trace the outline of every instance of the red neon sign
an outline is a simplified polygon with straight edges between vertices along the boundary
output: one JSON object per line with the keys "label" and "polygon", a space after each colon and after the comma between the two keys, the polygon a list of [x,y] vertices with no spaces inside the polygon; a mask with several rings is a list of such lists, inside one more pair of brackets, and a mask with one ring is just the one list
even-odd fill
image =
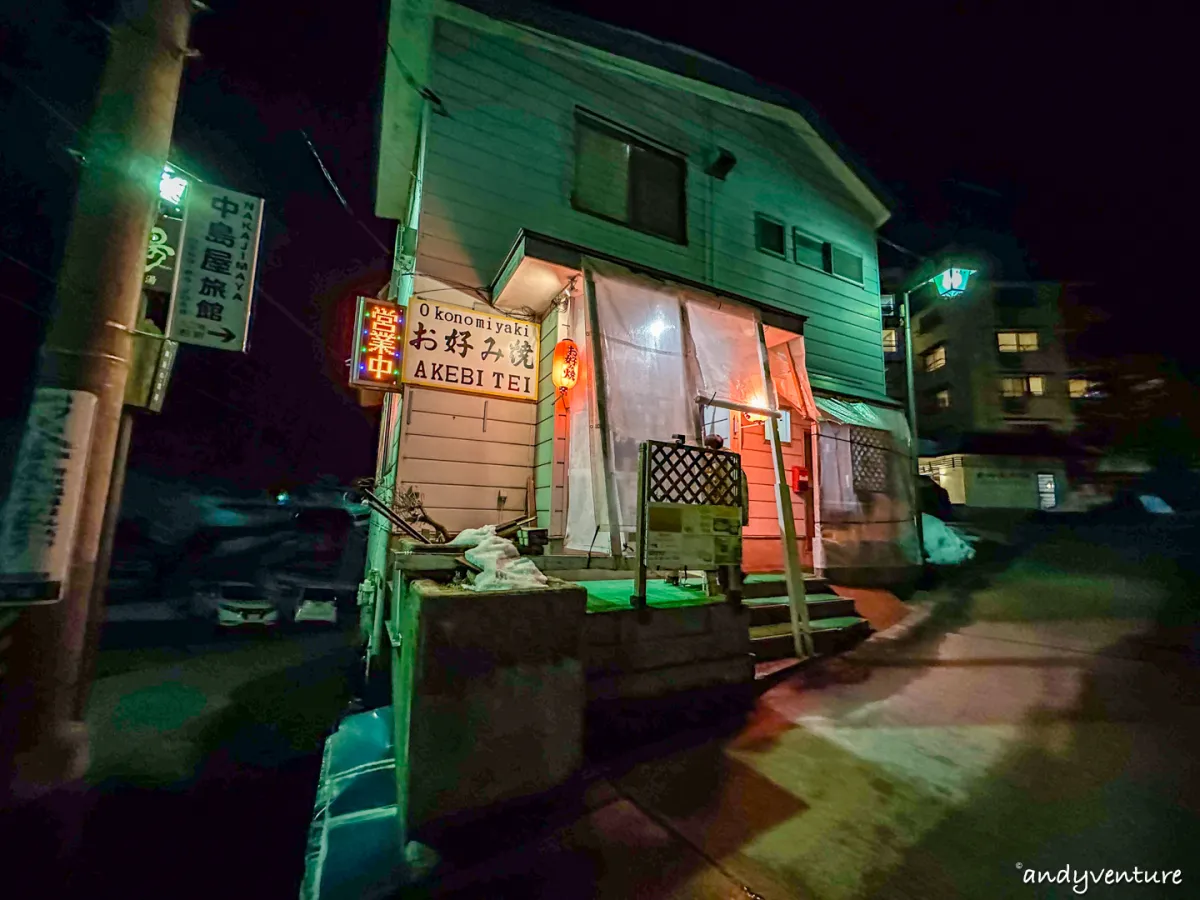
{"label": "red neon sign", "polygon": [[355,322],[355,342],[351,365],[350,384],[358,387],[397,391],[401,385],[401,360],[405,308],[392,303],[371,298],[359,297]]}

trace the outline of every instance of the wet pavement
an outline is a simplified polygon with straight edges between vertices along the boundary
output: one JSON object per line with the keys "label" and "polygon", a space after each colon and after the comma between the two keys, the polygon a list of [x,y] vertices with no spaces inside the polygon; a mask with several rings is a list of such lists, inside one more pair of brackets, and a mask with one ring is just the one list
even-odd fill
{"label": "wet pavement", "polygon": [[[689,729],[662,743],[612,755],[590,769],[582,788],[429,840],[445,857],[444,879],[410,896],[575,898],[906,898],[1075,896],[1067,885],[1024,885],[1025,870],[1181,868],[1183,887],[1091,886],[1089,896],[1182,896],[1200,875],[1192,860],[1200,843],[1200,780],[1190,752],[1200,741],[1196,614],[1200,601],[1191,533],[1043,528],[1023,531],[1015,545],[917,599],[933,610],[924,621],[867,644],[850,658],[776,677],[747,717],[690,720]],[[348,676],[354,657],[349,630],[255,636],[221,635],[173,621],[113,630],[101,658],[88,716],[94,742],[90,785],[56,799],[59,818],[28,819],[3,844],[32,876],[8,896],[296,897],[323,741],[349,700]]]}
{"label": "wet pavement", "polygon": [[[747,720],[683,748],[662,747],[652,758],[612,768],[592,786],[592,806],[522,845],[442,883],[434,895],[460,898],[513,897],[895,898],[1079,896],[1070,885],[1026,885],[1026,872],[1096,871],[1179,870],[1183,886],[1200,878],[1192,859],[1200,840],[1200,775],[1191,758],[1200,737],[1196,584],[1191,538],[1180,533],[1037,529],[1005,554],[985,554],[977,568],[917,598],[934,605],[926,621],[871,642],[849,658],[793,674],[764,692]],[[1084,886],[1093,896],[1177,896],[1180,886]]]}
{"label": "wet pavement", "polygon": [[92,762],[86,785],[78,785],[5,826],[3,844],[35,874],[2,896],[161,898],[215,897],[296,898],[303,873],[303,857],[323,743],[350,699],[348,674],[355,661],[351,629],[278,632],[218,632],[210,625],[164,616],[128,617],[107,627],[88,709]]}

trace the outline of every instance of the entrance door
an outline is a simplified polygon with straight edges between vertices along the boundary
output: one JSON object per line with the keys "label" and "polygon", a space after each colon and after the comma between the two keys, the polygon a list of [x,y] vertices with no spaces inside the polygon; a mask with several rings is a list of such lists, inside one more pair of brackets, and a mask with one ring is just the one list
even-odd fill
{"label": "entrance door", "polygon": [[[767,437],[765,423],[761,421],[750,421],[741,414],[733,413],[731,422],[733,434],[731,448],[738,452],[746,475],[750,500],[749,523],[744,529],[744,567],[748,572],[783,571],[783,556],[775,490],[775,475],[771,445]],[[802,564],[812,568],[813,510],[811,478],[807,479],[799,493],[792,489],[793,468],[799,467],[803,473],[811,473],[811,430],[809,421],[799,417],[794,410],[785,409],[781,427],[784,468],[791,495],[796,532],[800,544]]]}
{"label": "entrance door", "polygon": [[1057,500],[1056,495],[1055,476],[1051,473],[1039,473],[1037,476],[1037,483],[1039,506],[1040,509],[1050,509],[1056,506]]}

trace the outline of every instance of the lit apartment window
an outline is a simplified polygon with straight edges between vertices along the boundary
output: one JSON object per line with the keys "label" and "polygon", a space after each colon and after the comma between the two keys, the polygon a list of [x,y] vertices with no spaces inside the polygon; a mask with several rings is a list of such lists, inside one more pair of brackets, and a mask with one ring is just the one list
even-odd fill
{"label": "lit apartment window", "polygon": [[1043,396],[1045,392],[1045,377],[1040,375],[1031,375],[1018,377],[1001,377],[1001,396],[1011,398],[1028,396]]}
{"label": "lit apartment window", "polygon": [[592,116],[580,113],[576,119],[576,155],[572,204],[577,209],[680,244],[686,243],[686,161],[684,157],[667,151]]}
{"label": "lit apartment window", "polygon": [[946,365],[946,354],[945,345],[941,345],[925,352],[922,356],[924,372],[932,372],[942,368]]}
{"label": "lit apartment window", "polygon": [[1008,353],[1037,351],[1039,348],[1037,332],[1002,331],[997,334],[998,348],[1001,352],[1008,352]]}
{"label": "lit apartment window", "polygon": [[898,350],[898,334],[897,329],[889,328],[883,330],[883,348],[886,353],[896,353]]}
{"label": "lit apartment window", "polygon": [[1103,397],[1103,390],[1100,382],[1094,381],[1084,378],[1072,378],[1068,380],[1068,391],[1069,395],[1072,399],[1093,398]]}
{"label": "lit apartment window", "polygon": [[949,389],[943,389],[936,392],[935,397],[935,404],[938,409],[948,409],[951,405],[951,397]]}

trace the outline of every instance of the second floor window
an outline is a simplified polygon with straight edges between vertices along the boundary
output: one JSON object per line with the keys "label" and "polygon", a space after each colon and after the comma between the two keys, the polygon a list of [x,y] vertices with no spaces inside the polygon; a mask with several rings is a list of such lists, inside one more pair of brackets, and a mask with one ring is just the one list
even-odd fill
{"label": "second floor window", "polygon": [[923,367],[924,371],[929,372],[937,371],[946,365],[946,350],[945,345],[940,345],[922,354]]}
{"label": "second floor window", "polygon": [[998,351],[1009,353],[1038,351],[1039,347],[1037,331],[1002,331],[997,334]]}
{"label": "second floor window", "polygon": [[1041,375],[1030,375],[1017,377],[1001,377],[1001,396],[1009,398],[1031,396],[1043,396],[1045,392],[1045,377]]}
{"label": "second floor window", "polygon": [[949,389],[941,389],[935,393],[934,397],[936,409],[948,409],[951,405],[951,395]]}
{"label": "second floor window", "polygon": [[686,243],[686,160],[590,115],[579,114],[576,118],[576,155],[572,204],[577,209],[680,244]]}
{"label": "second floor window", "polygon": [[886,353],[894,353],[898,352],[898,330],[893,328],[887,328],[883,330],[883,348]]}

